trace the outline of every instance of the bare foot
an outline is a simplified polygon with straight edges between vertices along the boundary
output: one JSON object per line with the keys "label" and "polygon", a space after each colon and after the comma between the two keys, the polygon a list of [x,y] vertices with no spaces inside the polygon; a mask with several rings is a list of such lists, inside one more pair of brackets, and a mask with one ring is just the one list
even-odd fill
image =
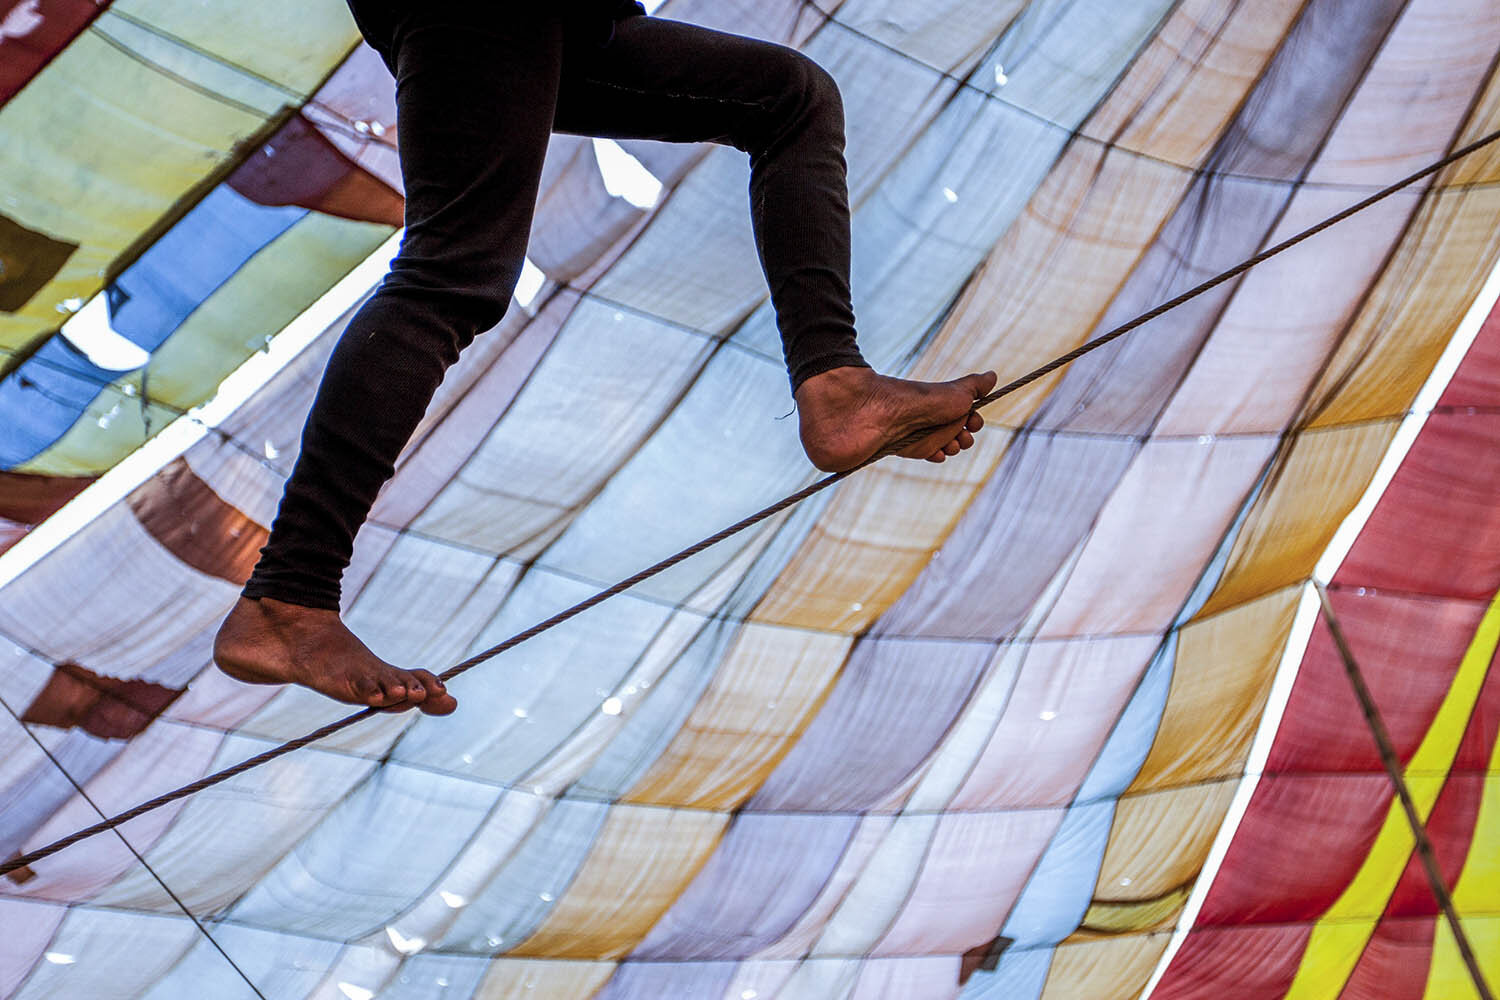
{"label": "bare foot", "polygon": [[228,675],[243,682],[259,684],[297,683],[341,702],[393,711],[419,707],[425,714],[446,715],[456,710],[456,701],[437,677],[426,670],[405,671],[377,658],[341,621],[336,611],[311,608],[266,598],[254,600],[241,596],[218,631],[214,645],[214,662]]}
{"label": "bare foot", "polygon": [[995,387],[997,377],[993,372],[977,373],[943,383],[911,381],[880,375],[871,369],[851,366],[832,369],[805,380],[796,391],[802,444],[811,462],[822,471],[837,472],[853,468],[889,445],[924,429],[931,432],[897,453],[901,456],[939,462],[973,445],[973,433],[983,427],[983,418],[972,410],[974,402]]}

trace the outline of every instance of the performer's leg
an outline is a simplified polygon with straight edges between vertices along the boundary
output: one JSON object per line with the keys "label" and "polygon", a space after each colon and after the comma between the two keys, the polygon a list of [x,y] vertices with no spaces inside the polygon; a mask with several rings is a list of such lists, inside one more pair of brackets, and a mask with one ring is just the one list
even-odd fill
{"label": "performer's leg", "polygon": [[348,325],[331,358],[303,433],[301,450],[260,561],[216,643],[215,659],[231,676],[258,683],[303,683],[341,701],[385,707],[426,701],[424,711],[451,711],[454,704],[431,673],[401,671],[377,659],[338,619],[340,577],[351,556],[355,536],[449,367],[477,334],[500,321],[519,278],[555,104],[563,44],[563,24],[544,4],[455,3],[404,5],[377,44],[397,72],[400,152],[407,199],[405,237],[387,279]]}
{"label": "performer's leg", "polygon": [[813,463],[830,470],[852,467],[890,442],[924,428],[938,428],[903,454],[939,461],[969,445],[982,420],[969,412],[974,400],[994,386],[993,374],[976,374],[948,383],[918,383],[875,375],[858,352],[850,290],[850,218],[844,156],[844,119],[840,95],[832,78],[807,57],[787,47],[662,19],[639,17],[618,22],[612,42],[602,50],[574,44],[565,50],[556,119],[557,131],[610,137],[715,142],[737,147],[751,156],[750,205],[756,241],[777,318],[792,387],[798,402],[804,445]]}

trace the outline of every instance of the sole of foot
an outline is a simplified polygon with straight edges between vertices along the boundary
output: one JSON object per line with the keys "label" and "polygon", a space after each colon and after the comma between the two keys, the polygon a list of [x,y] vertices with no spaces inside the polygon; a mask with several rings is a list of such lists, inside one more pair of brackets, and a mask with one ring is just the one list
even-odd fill
{"label": "sole of foot", "polygon": [[993,389],[997,380],[994,372],[973,373],[948,382],[921,382],[880,375],[869,368],[841,367],[807,378],[796,390],[801,440],[810,461],[825,473],[851,470],[894,444],[919,434],[896,453],[904,457],[940,462],[974,445],[973,435],[985,425],[982,417],[973,410],[975,402]]}
{"label": "sole of foot", "polygon": [[253,684],[296,684],[343,703],[391,711],[404,711],[415,708],[432,715],[450,715],[458,705],[441,680],[427,670],[403,670],[379,658],[345,626],[335,611],[305,607],[268,598],[254,599],[240,597],[216,635],[213,655],[216,666],[231,678]]}

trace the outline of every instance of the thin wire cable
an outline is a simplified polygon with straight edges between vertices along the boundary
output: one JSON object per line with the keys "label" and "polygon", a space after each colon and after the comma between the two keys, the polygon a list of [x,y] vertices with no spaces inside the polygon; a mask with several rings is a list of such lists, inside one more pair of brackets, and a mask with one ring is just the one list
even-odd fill
{"label": "thin wire cable", "polygon": [[1483,975],[1471,943],[1461,923],[1449,890],[1444,882],[1431,842],[1402,772],[1399,759],[1382,717],[1332,608],[1326,589],[1321,582],[1314,580],[1323,616],[1377,746],[1382,763],[1399,799],[1415,840],[1417,852],[1431,889],[1448,923],[1463,961],[1482,1000],[1496,1000]]}
{"label": "thin wire cable", "polygon": [[[1428,176],[1499,140],[1499,129],[1460,148],[1336,214],[1263,251],[1125,323],[976,400],[976,410],[1037,381],[1077,359],[1112,342],[1156,318]],[[541,633],[551,629],[728,538],[759,523],[832,486],[880,460],[918,442],[932,430],[919,430],[895,442],[851,469],[826,476],[726,528],[515,635],[445,670],[439,676],[444,683]],[[0,863],[0,876],[44,859],[73,844],[279,758],[382,712],[368,707],[240,762],[35,850]]]}
{"label": "thin wire cable", "polygon": [[[179,896],[118,829],[113,829],[116,837],[145,869],[162,889],[233,969],[260,1000],[269,1000],[243,969],[227,952]],[[84,801],[102,818],[107,815],[82,786],[63,765],[52,752],[23,721],[7,701],[0,697],[0,703],[42,753],[64,777]]]}

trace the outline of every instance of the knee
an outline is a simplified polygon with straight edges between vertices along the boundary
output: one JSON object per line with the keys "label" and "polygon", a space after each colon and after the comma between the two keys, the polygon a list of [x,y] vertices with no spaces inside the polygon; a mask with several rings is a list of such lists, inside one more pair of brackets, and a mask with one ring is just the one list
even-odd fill
{"label": "knee", "polygon": [[780,91],[771,105],[770,122],[761,137],[760,148],[751,153],[763,152],[792,136],[813,135],[826,142],[835,142],[842,148],[844,132],[844,111],[841,93],[834,78],[812,59],[793,49],[782,49],[778,78],[781,82]]}
{"label": "knee", "polygon": [[409,247],[403,247],[381,289],[382,293],[406,300],[440,319],[445,327],[454,331],[458,349],[462,349],[476,334],[497,325],[507,311],[519,270],[508,266],[508,260],[477,252],[463,253],[452,247],[445,247],[434,253],[411,253]]}

